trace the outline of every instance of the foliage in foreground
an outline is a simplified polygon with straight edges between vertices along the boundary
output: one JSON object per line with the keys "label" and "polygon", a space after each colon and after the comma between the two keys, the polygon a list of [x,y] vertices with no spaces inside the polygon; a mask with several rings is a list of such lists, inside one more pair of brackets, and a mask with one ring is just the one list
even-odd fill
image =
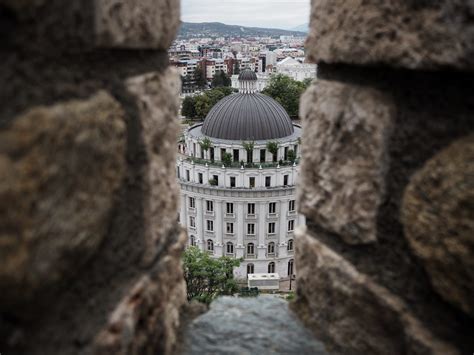
{"label": "foliage in foreground", "polygon": [[186,97],[183,101],[182,111],[182,115],[189,119],[204,119],[207,115],[211,108],[219,101],[230,94],[234,93],[233,89],[229,87],[220,87],[207,91],[200,95]]}
{"label": "foliage in foreground", "polygon": [[219,295],[231,295],[238,291],[237,284],[233,277],[233,268],[240,265],[241,260],[225,257],[213,258],[207,253],[200,250],[196,247],[190,247],[184,252],[183,257],[184,276],[187,284],[187,295],[188,301],[194,300],[208,304]]}

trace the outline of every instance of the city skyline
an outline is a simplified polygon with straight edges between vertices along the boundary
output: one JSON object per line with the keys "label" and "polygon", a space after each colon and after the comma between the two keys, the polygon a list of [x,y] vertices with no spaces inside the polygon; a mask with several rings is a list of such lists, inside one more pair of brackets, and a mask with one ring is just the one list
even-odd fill
{"label": "city skyline", "polygon": [[307,23],[309,21],[310,5],[309,0],[295,0],[291,1],[277,0],[259,0],[255,1],[249,0],[182,0],[182,10],[181,19],[185,22],[220,22],[231,25],[288,29]]}

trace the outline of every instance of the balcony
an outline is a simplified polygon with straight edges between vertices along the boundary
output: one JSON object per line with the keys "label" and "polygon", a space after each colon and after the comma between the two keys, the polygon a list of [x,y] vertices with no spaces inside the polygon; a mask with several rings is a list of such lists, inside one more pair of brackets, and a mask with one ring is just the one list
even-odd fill
{"label": "balcony", "polygon": [[277,219],[279,218],[279,214],[277,213],[268,213],[267,215],[267,219]]}
{"label": "balcony", "polygon": [[257,219],[257,215],[255,214],[246,214],[246,219],[255,220]]}
{"label": "balcony", "polygon": [[215,212],[213,211],[205,211],[205,216],[209,217],[213,217],[215,216]]}
{"label": "balcony", "polygon": [[244,256],[245,259],[256,259],[257,257],[258,256],[254,253],[255,254],[247,254],[247,252]]}
{"label": "balcony", "polygon": [[236,217],[235,213],[225,213],[224,216],[224,218],[229,219],[235,219]]}

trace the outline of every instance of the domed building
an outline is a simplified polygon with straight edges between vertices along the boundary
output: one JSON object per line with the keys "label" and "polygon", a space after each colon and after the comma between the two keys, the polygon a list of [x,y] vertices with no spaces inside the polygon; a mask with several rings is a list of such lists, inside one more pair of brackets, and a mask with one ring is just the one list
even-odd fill
{"label": "domed building", "polygon": [[224,256],[243,258],[242,265],[234,270],[235,277],[245,279],[249,273],[278,273],[282,279],[295,274],[294,261],[294,231],[297,226],[304,223],[304,217],[297,214],[295,192],[299,169],[301,127],[293,123],[282,106],[271,98],[256,91],[256,74],[248,69],[239,74],[239,92],[226,97],[217,103],[208,114],[203,123],[192,126],[185,132],[177,165],[177,175],[181,190],[181,208],[179,216],[180,223],[188,230],[189,243],[217,257]]}

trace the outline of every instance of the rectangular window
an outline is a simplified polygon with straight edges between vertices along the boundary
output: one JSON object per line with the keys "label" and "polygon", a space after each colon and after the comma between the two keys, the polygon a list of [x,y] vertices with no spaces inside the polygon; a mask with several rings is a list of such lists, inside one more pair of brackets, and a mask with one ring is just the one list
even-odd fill
{"label": "rectangular window", "polygon": [[248,206],[248,215],[255,215],[255,203],[249,203]]}
{"label": "rectangular window", "polygon": [[232,223],[226,223],[226,230],[228,234],[233,234],[234,232],[234,224]]}
{"label": "rectangular window", "polygon": [[247,225],[247,234],[250,235],[254,235],[255,233],[255,224],[251,223]]}
{"label": "rectangular window", "polygon": [[203,174],[202,173],[198,173],[198,179],[200,184],[203,184]]}
{"label": "rectangular window", "polygon": [[289,147],[285,147],[284,150],[284,160],[288,160],[288,155]]}
{"label": "rectangular window", "polygon": [[289,203],[289,211],[291,212],[295,211],[295,200],[290,200]]}
{"label": "rectangular window", "polygon": [[292,220],[289,220],[288,223],[288,230],[289,232],[294,231],[294,222],[296,221]]}
{"label": "rectangular window", "polygon": [[212,212],[214,211],[213,206],[213,201],[206,201],[206,211],[208,212]]}
{"label": "rectangular window", "polygon": [[229,214],[233,214],[234,212],[234,204],[232,203],[226,203],[226,213]]}
{"label": "rectangular window", "polygon": [[272,177],[269,176],[265,177],[265,185],[266,187],[270,187],[271,185],[271,178]]}
{"label": "rectangular window", "polygon": [[249,187],[251,188],[255,188],[255,177],[249,177]]}
{"label": "rectangular window", "polygon": [[190,215],[189,222],[190,227],[194,228],[196,227],[195,222],[195,217],[191,216]]}
{"label": "rectangular window", "polygon": [[188,181],[190,181],[190,171],[188,170],[186,170],[186,181],[190,182]]}
{"label": "rectangular window", "polygon": [[201,159],[204,159],[204,151],[201,147],[200,154],[201,152]]}
{"label": "rectangular window", "polygon": [[193,197],[189,197],[189,207],[191,208],[195,208],[195,199]]}
{"label": "rectangular window", "polygon": [[298,151],[298,145],[294,145],[294,150],[293,148],[295,156],[296,158]]}
{"label": "rectangular window", "polygon": [[274,202],[270,203],[269,204],[269,214],[275,214],[276,212],[276,203]]}
{"label": "rectangular window", "polygon": [[220,151],[220,156],[222,162],[224,156],[226,152],[226,149],[221,148]]}
{"label": "rectangular window", "polygon": [[236,186],[236,178],[234,177],[230,177],[230,187],[232,187],[232,188]]}
{"label": "rectangular window", "polygon": [[180,170],[178,166],[177,171],[177,177],[179,180],[180,176]]}
{"label": "rectangular window", "polygon": [[275,234],[275,223],[273,222],[269,223],[268,224],[268,234]]}
{"label": "rectangular window", "polygon": [[211,231],[215,230],[213,228],[213,221],[211,220],[207,220],[207,231],[213,232]]}
{"label": "rectangular window", "polygon": [[233,152],[233,161],[235,162],[239,162],[239,151],[238,149],[234,149]]}
{"label": "rectangular window", "polygon": [[212,179],[217,187],[219,184],[219,179],[218,175],[213,175],[213,179]]}
{"label": "rectangular window", "polygon": [[197,153],[196,155],[197,152],[196,147],[196,143],[193,143],[193,156],[196,157]]}
{"label": "rectangular window", "polygon": [[260,162],[265,162],[266,156],[266,151],[265,149],[261,149],[260,152]]}
{"label": "rectangular window", "polygon": [[284,180],[283,184],[284,186],[288,186],[289,175],[284,175]]}

